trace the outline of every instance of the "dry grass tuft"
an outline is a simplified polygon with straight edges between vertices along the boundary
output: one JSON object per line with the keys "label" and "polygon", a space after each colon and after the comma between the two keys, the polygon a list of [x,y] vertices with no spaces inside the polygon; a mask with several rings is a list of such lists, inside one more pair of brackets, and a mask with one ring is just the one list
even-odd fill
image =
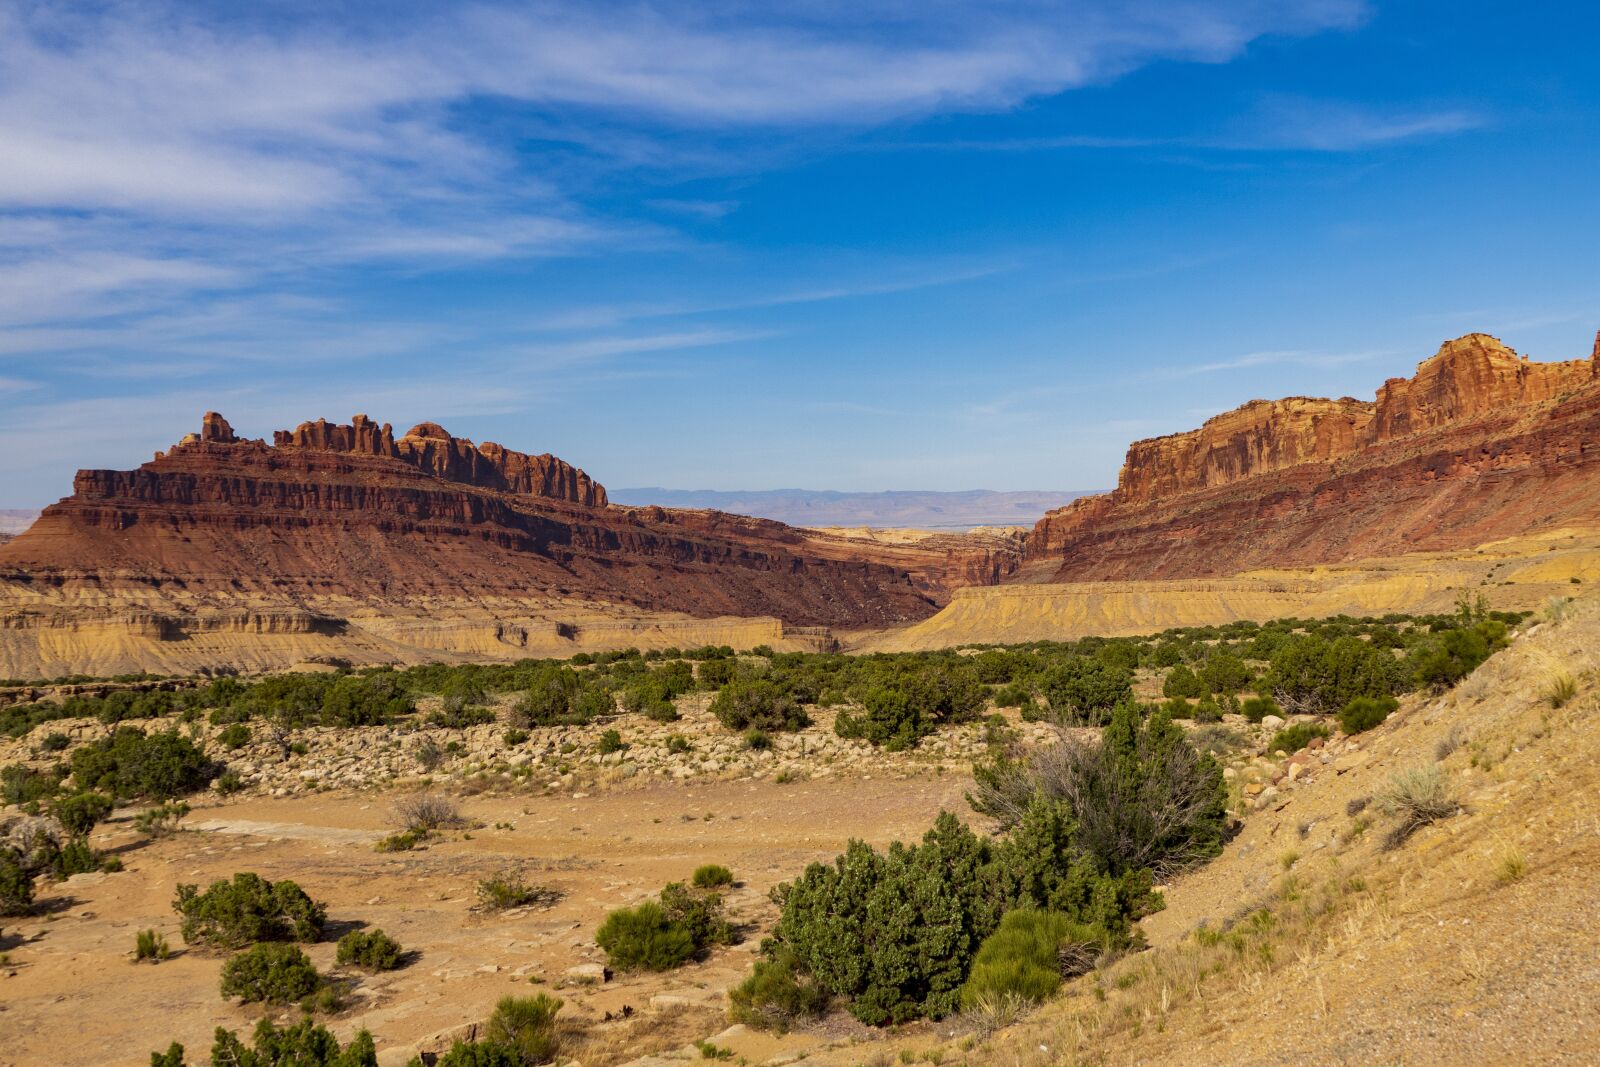
{"label": "dry grass tuft", "polygon": [[1528,867],[1526,857],[1520,850],[1513,848],[1508,848],[1501,855],[1496,872],[1496,880],[1503,885],[1509,885],[1521,880],[1526,875]]}
{"label": "dry grass tuft", "polygon": [[1437,765],[1427,765],[1400,771],[1391,776],[1388,786],[1376,797],[1380,809],[1384,814],[1397,817],[1398,821],[1385,838],[1384,845],[1386,850],[1396,849],[1418,830],[1431,823],[1451,816],[1461,811],[1461,805]]}
{"label": "dry grass tuft", "polygon": [[1459,749],[1465,740],[1465,732],[1458,726],[1452,726],[1447,734],[1436,744],[1434,754],[1435,762],[1442,762]]}
{"label": "dry grass tuft", "polygon": [[1550,707],[1559,709],[1571,701],[1577,694],[1577,682],[1571,675],[1563,672],[1557,675],[1549,681],[1541,691],[1541,697]]}

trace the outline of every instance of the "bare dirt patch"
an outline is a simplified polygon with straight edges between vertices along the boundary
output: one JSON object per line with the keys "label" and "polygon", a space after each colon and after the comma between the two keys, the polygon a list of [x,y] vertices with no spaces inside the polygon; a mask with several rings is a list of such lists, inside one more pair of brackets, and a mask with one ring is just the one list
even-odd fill
{"label": "bare dirt patch", "polygon": [[[370,843],[393,829],[389,795],[368,792],[218,801],[194,812],[184,833],[147,843],[121,818],[100,829],[96,845],[119,853],[127,870],[108,876],[85,876],[41,892],[41,915],[3,923],[11,964],[0,972],[7,1064],[146,1064],[150,1051],[176,1038],[200,1059],[216,1027],[250,1028],[261,1013],[223,1000],[217,991],[222,957],[185,949],[157,966],[131,962],[135,933],[153,927],[181,946],[171,902],[176,883],[206,883],[244,869],[272,879],[292,878],[329,907],[330,935],[307,951],[321,970],[334,968],[334,938],[349,928],[380,927],[419,956],[399,972],[360,977],[353,1008],[329,1023],[342,1038],[365,1026],[375,1035],[384,1064],[405,1062],[416,1045],[486,1016],[499,996],[551,989],[566,1002],[561,1018],[582,1031],[569,1050],[585,1064],[613,1063],[715,1034],[723,1028],[723,991],[744,975],[775,912],[767,892],[814,861],[833,858],[851,836],[879,844],[921,835],[941,807],[962,811],[968,779],[953,775],[661,785],[596,794],[463,797],[462,811],[482,828],[445,833],[420,851],[379,854]],[[709,861],[728,865],[741,881],[727,897],[731,916],[750,931],[744,942],[667,975],[621,975],[590,985],[565,977],[578,964],[604,962],[592,935],[607,911],[645,899]],[[508,870],[561,892],[554,905],[486,914],[477,908],[476,883]],[[741,1054],[756,1060],[818,1039],[736,1035]]]}

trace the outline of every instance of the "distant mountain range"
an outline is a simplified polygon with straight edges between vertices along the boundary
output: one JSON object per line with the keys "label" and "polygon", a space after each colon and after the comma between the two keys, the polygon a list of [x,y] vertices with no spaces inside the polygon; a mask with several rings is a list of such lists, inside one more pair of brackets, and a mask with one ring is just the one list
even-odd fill
{"label": "distant mountain range", "polygon": [[682,490],[649,487],[608,490],[611,503],[715,510],[771,519],[802,527],[837,526],[905,527],[935,530],[960,530],[980,526],[1033,526],[1045,513],[1098,490],[1026,491],[1011,492],[983,490],[949,492],[917,491],[855,492],[791,489],[740,491]]}
{"label": "distant mountain range", "polygon": [[35,509],[0,509],[0,535],[13,535],[21,533],[29,527],[39,515],[39,511]]}

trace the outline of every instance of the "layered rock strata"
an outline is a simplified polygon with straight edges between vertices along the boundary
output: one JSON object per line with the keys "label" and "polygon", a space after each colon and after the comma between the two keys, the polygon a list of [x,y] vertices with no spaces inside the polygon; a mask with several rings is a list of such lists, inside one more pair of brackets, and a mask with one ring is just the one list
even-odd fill
{"label": "layered rock strata", "polygon": [[1600,338],[1589,360],[1533,363],[1486,334],[1471,334],[1446,343],[1408,379],[1390,379],[1373,400],[1296,398],[1252,402],[1210,420],[1197,430],[1134,443],[1130,448],[1115,491],[1077,501],[1044,517],[1029,536],[1022,579],[1035,582],[1175,578],[1224,575],[1255,567],[1303,565],[1428,550],[1449,550],[1564,524],[1600,522]]}

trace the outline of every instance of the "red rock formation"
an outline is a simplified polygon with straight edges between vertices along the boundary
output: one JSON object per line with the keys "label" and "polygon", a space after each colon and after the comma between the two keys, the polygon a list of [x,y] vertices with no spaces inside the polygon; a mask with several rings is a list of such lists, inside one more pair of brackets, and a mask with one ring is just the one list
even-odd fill
{"label": "red rock formation", "polygon": [[1379,389],[1375,402],[1298,398],[1250,403],[1210,420],[1197,430],[1133,444],[1113,492],[1080,500],[1041,519],[1029,539],[1023,580],[1052,581],[1189,577],[1226,574],[1253,567],[1308,564],[1426,549],[1458,548],[1562,523],[1600,521],[1600,336],[1591,359],[1558,363],[1530,363],[1489,335],[1472,334],[1447,343],[1409,379],[1391,379]]}
{"label": "red rock formation", "polygon": [[607,506],[604,488],[564,461],[455,438],[433,423],[420,424],[402,437],[360,415],[346,426],[319,421],[274,434],[274,444],[237,438],[222,416],[208,413],[200,431],[134,471],[80,470],[72,496],[47,509],[28,533],[0,549],[0,579],[114,595],[119,588],[181,587],[190,596],[214,595],[219,605],[241,596],[290,606],[334,596],[370,606],[400,600],[502,601],[544,597],[613,602],[698,615],[771,615],[795,624],[864,628],[924,617],[946,599],[950,585],[994,578],[1015,568],[1018,557],[984,544],[969,559],[947,543],[920,553],[819,536],[774,522],[719,513]]}
{"label": "red rock formation", "polygon": [[580,470],[550,455],[529,456],[489,442],[477,447],[471,441],[453,437],[437,424],[425,421],[396,440],[390,424],[376,425],[367,416],[357,414],[350,425],[329,424],[324,420],[302,423],[293,431],[276,431],[273,446],[396,458],[441,478],[514,493],[561,499],[593,506],[606,505],[605,490]]}

